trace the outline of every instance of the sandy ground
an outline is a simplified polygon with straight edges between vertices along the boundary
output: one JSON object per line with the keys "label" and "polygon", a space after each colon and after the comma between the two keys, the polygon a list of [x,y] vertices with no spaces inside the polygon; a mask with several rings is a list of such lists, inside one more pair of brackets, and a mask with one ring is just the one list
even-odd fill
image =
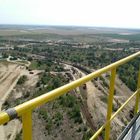
{"label": "sandy ground", "polygon": [[[2,76],[1,76],[2,78],[0,80],[0,102],[1,100],[0,105],[0,110],[1,110],[2,105],[6,99],[9,95],[11,91],[16,84],[18,80],[18,79],[20,76],[20,66],[19,66],[16,64],[6,64],[6,66],[3,62],[3,64],[0,64],[0,72]],[[4,126],[0,126],[0,140],[6,140],[5,133],[3,127]]]}
{"label": "sandy ground", "polygon": [[[13,89],[16,85],[17,82],[21,75],[27,75],[28,79],[27,83],[25,83],[29,86],[32,86],[37,83],[36,82],[38,78],[38,76],[37,74],[41,71],[34,71],[34,74],[30,74],[28,70],[27,71],[23,65],[17,62],[1,62],[0,65],[0,111],[2,106],[2,105],[8,97]],[[13,120],[9,122],[8,125],[4,126],[0,126],[0,140],[7,140],[7,136],[8,136],[8,140],[14,140],[18,131],[21,130],[21,124],[19,120]],[[17,95],[18,97],[18,94]]]}
{"label": "sandy ground", "polygon": [[129,41],[130,40],[122,39],[118,39],[112,38],[108,40],[109,42],[122,43],[128,43]]}

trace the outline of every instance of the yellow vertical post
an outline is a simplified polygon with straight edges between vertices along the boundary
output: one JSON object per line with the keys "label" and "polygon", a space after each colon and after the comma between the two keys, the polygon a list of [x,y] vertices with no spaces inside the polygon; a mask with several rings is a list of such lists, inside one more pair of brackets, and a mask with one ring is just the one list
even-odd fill
{"label": "yellow vertical post", "polygon": [[22,118],[23,128],[22,127],[23,133],[23,140],[32,140],[32,112],[30,111],[26,112],[28,113],[23,114]]}
{"label": "yellow vertical post", "polygon": [[[137,92],[136,97],[135,107],[134,114],[137,114],[139,109],[139,94],[140,96],[139,92]],[[137,89],[139,89],[140,87],[140,66],[139,68],[138,76]]]}
{"label": "yellow vertical post", "polygon": [[[107,117],[106,121],[110,120],[112,113],[113,99],[114,93],[115,83],[116,69],[115,67],[114,69],[112,69],[111,73],[110,82],[109,95],[108,100],[107,113]],[[110,134],[110,122],[106,125],[105,130],[105,140],[109,140]]]}

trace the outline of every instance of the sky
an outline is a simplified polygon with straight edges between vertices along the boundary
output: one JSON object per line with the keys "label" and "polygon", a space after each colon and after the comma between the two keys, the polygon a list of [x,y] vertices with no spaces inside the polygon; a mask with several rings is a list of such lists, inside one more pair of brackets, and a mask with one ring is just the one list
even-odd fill
{"label": "sky", "polygon": [[52,25],[66,25],[87,26],[112,27],[133,28],[140,28],[140,0],[0,0],[0,24],[19,24]]}

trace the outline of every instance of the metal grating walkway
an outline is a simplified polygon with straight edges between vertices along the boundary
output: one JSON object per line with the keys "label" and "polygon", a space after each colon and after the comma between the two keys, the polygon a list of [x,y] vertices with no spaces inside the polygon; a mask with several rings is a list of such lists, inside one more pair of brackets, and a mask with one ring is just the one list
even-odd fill
{"label": "metal grating walkway", "polygon": [[130,123],[124,130],[118,139],[119,140],[140,140],[140,111],[132,120]]}

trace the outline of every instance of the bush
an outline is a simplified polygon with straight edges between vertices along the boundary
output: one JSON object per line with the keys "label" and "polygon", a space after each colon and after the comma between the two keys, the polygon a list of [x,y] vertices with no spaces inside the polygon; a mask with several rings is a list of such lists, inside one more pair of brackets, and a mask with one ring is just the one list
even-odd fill
{"label": "bush", "polygon": [[20,132],[18,135],[17,133],[15,140],[22,140],[22,137]]}
{"label": "bush", "polygon": [[46,110],[44,109],[40,109],[39,112],[39,114],[44,118],[42,119],[47,120],[48,119],[48,115]]}
{"label": "bush", "polygon": [[59,98],[60,100],[60,104],[66,107],[72,108],[74,105],[75,103],[76,105],[76,99],[73,95],[67,94],[65,95],[64,95]]}
{"label": "bush", "polygon": [[79,105],[77,105],[75,104],[71,111],[69,113],[70,117],[73,118],[75,123],[80,123],[78,124],[82,123],[82,118],[81,117]]}
{"label": "bush", "polygon": [[19,85],[21,85],[25,83],[27,79],[27,76],[24,75],[20,77],[17,83]]}
{"label": "bush", "polygon": [[82,140],[88,140],[92,137],[93,133],[92,131],[87,131],[89,132],[84,133]]}

